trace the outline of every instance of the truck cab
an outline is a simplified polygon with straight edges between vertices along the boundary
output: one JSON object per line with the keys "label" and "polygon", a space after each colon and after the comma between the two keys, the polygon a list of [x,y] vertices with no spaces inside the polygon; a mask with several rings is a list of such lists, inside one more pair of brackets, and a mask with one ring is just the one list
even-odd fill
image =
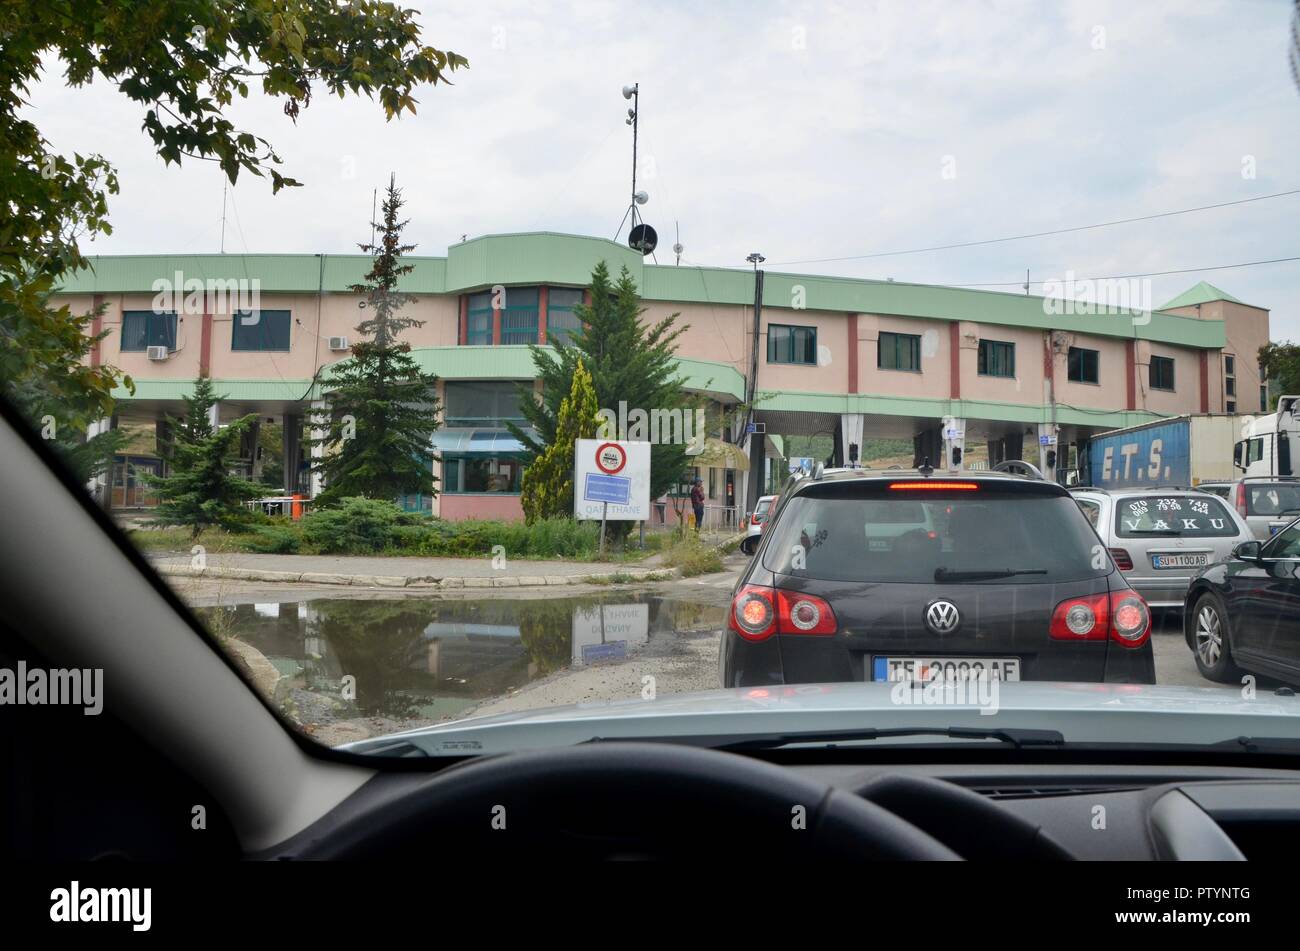
{"label": "truck cab", "polygon": [[1233,464],[1246,477],[1296,475],[1296,454],[1300,452],[1300,396],[1283,396],[1279,399],[1277,413],[1244,418],[1241,425],[1241,437],[1234,445]]}

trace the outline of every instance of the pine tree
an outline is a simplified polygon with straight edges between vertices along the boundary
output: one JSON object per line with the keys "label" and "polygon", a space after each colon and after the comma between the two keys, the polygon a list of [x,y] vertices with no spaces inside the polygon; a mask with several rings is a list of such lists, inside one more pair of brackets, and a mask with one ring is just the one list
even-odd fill
{"label": "pine tree", "polygon": [[410,353],[410,345],[397,341],[401,331],[425,323],[402,315],[402,309],[416,298],[399,290],[400,280],[414,269],[400,260],[416,246],[402,243],[400,234],[409,222],[398,218],[403,202],[394,178],[390,180],[383,206],[383,221],[374,223],[379,232],[379,244],[361,243],[360,249],[374,257],[364,282],[349,289],[364,296],[363,305],[372,315],[355,328],[362,339],[352,346],[351,357],[335,368],[325,382],[329,403],[328,411],[311,415],[312,425],[323,433],[305,444],[324,447],[323,455],[312,464],[324,477],[325,489],[315,501],[318,508],[354,495],[386,500],[413,493],[437,495],[432,470],[432,437],[438,426],[437,376],[423,372]]}
{"label": "pine tree", "polygon": [[598,403],[590,374],[580,358],[576,364],[570,391],[561,403],[558,413],[556,436],[524,471],[521,483],[521,503],[528,523],[554,516],[570,516],[573,512],[574,441],[594,438],[598,430]]}
{"label": "pine tree", "polygon": [[160,501],[150,522],[156,525],[177,525],[190,527],[192,538],[197,538],[204,528],[211,526],[234,528],[247,521],[250,515],[243,503],[262,494],[265,487],[231,474],[239,441],[257,418],[256,414],[249,414],[223,428],[213,428],[210,409],[219,400],[208,377],[196,379],[193,395],[185,398],[186,414],[183,420],[173,420],[173,436],[167,447],[170,475],[145,477]]}
{"label": "pine tree", "polygon": [[[536,436],[508,422],[511,433],[528,447],[530,464],[557,442],[558,420],[565,395],[571,393],[579,361],[590,373],[598,407],[617,413],[620,401],[645,411],[693,408],[695,402],[684,392],[684,382],[676,374],[676,340],[686,327],[677,327],[677,313],[647,327],[639,320],[644,311],[629,271],[624,267],[614,283],[603,260],[593,270],[590,289],[591,305],[576,305],[573,311],[583,326],[572,334],[569,345],[552,338],[552,352],[536,346],[530,347],[537,374],[543,381],[543,395],[539,402],[529,387],[520,387],[520,410]],[[688,463],[687,444],[661,441],[651,446],[650,498],[656,498],[681,482]],[[613,523],[615,533],[626,529],[630,523]]]}

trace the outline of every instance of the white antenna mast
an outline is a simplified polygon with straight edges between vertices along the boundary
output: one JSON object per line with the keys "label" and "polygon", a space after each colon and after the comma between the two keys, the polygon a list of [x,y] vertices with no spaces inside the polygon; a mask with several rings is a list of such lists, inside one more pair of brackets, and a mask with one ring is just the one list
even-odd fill
{"label": "white antenna mast", "polygon": [[227,192],[229,180],[223,173],[223,188],[222,211],[221,226],[220,249],[220,253],[224,254],[224,243],[226,227],[226,220]]}

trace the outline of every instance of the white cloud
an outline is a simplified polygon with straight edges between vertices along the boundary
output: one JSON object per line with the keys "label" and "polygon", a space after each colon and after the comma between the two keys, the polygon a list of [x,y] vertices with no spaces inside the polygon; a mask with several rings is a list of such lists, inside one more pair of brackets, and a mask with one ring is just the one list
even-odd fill
{"label": "white cloud", "polygon": [[[756,248],[774,262],[943,244],[1124,218],[1281,191],[1300,185],[1300,99],[1285,62],[1289,5],[1198,2],[900,3],[451,3],[425,6],[426,40],[469,56],[471,67],[447,87],[421,89],[419,115],[389,124],[373,102],[319,96],[294,127],[271,101],[242,103],[233,118],[274,142],[289,174],[307,183],[273,198],[262,180],[239,181],[226,231],[227,250],[341,252],[368,237],[371,194],[394,170],[410,201],[411,235],[422,253],[440,254],[463,234],[546,229],[612,236],[627,203],[631,138],[619,89],[625,82],[642,82],[642,180],[652,199],[643,210],[667,246],[678,220],[688,260],[737,267]],[[1058,237],[894,258],[810,266],[806,270],[953,283],[1075,274],[1086,277],[1300,255],[1298,197]],[[216,251],[220,240],[221,182],[216,167],[200,161],[165,169],[140,132],[141,110],[104,85],[66,91],[53,75],[33,96],[36,121],[59,148],[103,151],[119,166],[123,192],[111,202],[115,234],[93,246],[103,252]],[[1273,311],[1273,336],[1300,338],[1300,264],[1155,278],[1155,297],[1163,301],[1203,278]],[[1244,155],[1254,156],[1257,178],[1240,175]],[[956,178],[941,176],[946,155],[955,160]]]}

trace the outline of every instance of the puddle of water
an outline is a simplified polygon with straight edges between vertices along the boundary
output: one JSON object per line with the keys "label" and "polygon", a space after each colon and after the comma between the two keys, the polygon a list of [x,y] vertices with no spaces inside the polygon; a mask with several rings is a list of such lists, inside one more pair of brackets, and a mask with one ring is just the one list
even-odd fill
{"label": "puddle of water", "polygon": [[437,720],[456,716],[481,701],[502,695],[570,665],[619,663],[639,649],[653,649],[657,641],[669,645],[676,638],[714,636],[725,622],[726,607],[647,594],[624,594],[542,599],[388,600],[310,599],[196,609],[201,619],[261,651],[282,675],[274,700],[292,705],[291,715],[302,722],[320,723],[357,717],[382,717],[398,720]]}

